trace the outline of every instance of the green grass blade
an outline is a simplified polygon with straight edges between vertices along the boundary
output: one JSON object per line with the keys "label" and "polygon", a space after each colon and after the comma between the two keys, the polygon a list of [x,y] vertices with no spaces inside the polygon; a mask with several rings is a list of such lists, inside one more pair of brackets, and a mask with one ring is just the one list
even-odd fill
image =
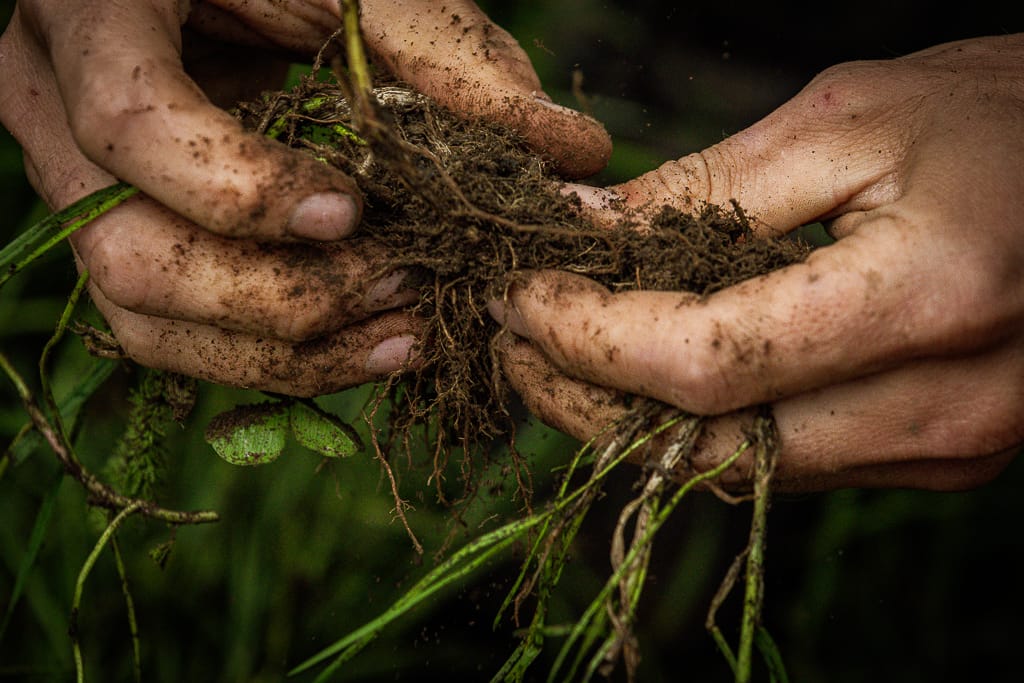
{"label": "green grass blade", "polygon": [[350,657],[374,638],[388,625],[437,592],[468,574],[521,537],[531,528],[545,519],[545,515],[541,514],[512,522],[472,541],[426,575],[379,616],[343,637],[292,669],[289,676],[301,673],[335,656],[341,656],[327,671],[333,671],[341,662]]}
{"label": "green grass blade", "polygon": [[789,683],[789,679],[779,650],[773,639],[767,630],[762,627],[758,627],[755,634],[755,644],[760,652],[765,663],[768,669],[771,683]]}
{"label": "green grass blade", "polygon": [[99,216],[122,203],[139,192],[139,189],[124,183],[117,183],[86,196],[68,207],[47,217],[24,232],[0,250],[0,288],[8,280],[67,237]]}
{"label": "green grass blade", "polygon": [[58,467],[54,480],[48,488],[35,520],[26,549],[21,561],[3,620],[0,624],[0,641],[1,643],[14,611],[46,535],[60,488],[64,478],[64,471]]}

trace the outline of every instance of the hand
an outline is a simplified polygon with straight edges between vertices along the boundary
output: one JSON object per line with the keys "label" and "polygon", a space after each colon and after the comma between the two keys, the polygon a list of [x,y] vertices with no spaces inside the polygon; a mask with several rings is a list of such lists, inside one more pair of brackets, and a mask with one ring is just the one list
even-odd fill
{"label": "hand", "polygon": [[[89,269],[91,295],[127,353],[138,362],[223,383],[303,395],[331,392],[378,377],[406,363],[418,329],[417,321],[394,309],[410,300],[399,274],[377,279],[389,254],[360,239],[341,241],[357,229],[361,206],[353,181],[307,156],[246,131],[221,107],[279,83],[291,55],[313,56],[340,24],[338,2],[202,2],[163,0],[125,3],[29,0],[21,1],[0,41],[0,119],[23,146],[28,179],[52,208],[60,208],[121,178],[144,192],[83,229],[72,240],[79,265]],[[592,174],[606,163],[610,142],[598,123],[547,101],[524,53],[509,35],[489,22],[471,1],[446,2],[444,13],[430,0],[363,2],[362,25],[370,52],[398,75],[453,109],[511,124],[571,178]],[[581,153],[564,142],[580,136],[588,142]]]}
{"label": "hand", "polygon": [[[512,383],[539,417],[580,438],[588,438],[622,410],[621,394],[597,386],[650,396],[693,413],[715,415],[697,461],[705,469],[726,456],[740,441],[741,410],[771,402],[781,435],[776,484],[793,491],[853,486],[961,489],[989,481],[1011,460],[1024,440],[1024,165],[1024,79],[1024,34],[946,44],[893,61],[845,63],[825,71],[789,102],[757,124],[709,148],[611,189],[632,208],[667,203],[692,208],[705,201],[724,206],[735,197],[763,236],[782,234],[811,221],[824,220],[837,242],[813,252],[805,262],[723,290],[698,303],[691,296],[672,292],[611,293],[578,275],[546,271],[533,274],[502,303],[493,303],[492,314],[524,339],[506,343],[505,366]],[[600,217],[600,191],[581,191]]]}

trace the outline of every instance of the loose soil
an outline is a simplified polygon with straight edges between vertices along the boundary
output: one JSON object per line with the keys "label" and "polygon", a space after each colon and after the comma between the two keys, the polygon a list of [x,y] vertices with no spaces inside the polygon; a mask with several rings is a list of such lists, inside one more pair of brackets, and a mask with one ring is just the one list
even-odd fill
{"label": "loose soil", "polygon": [[[394,257],[382,273],[400,270],[409,273],[405,283],[419,292],[419,301],[410,309],[428,322],[422,345],[423,360],[415,370],[385,383],[394,444],[416,426],[428,425],[435,445],[434,470],[442,469],[452,451],[464,454],[463,472],[472,472],[472,462],[494,439],[513,430],[509,390],[496,357],[493,341],[502,329],[486,312],[487,300],[503,297],[523,269],[558,269],[587,276],[614,292],[635,289],[687,291],[705,296],[729,285],[803,259],[808,247],[791,241],[754,239],[741,208],[708,206],[695,216],[667,207],[652,207],[638,231],[638,217],[625,215],[614,230],[592,224],[581,210],[579,198],[559,192],[561,182],[548,163],[512,131],[491,123],[464,120],[398,82],[375,88],[379,119],[391,133],[385,138],[359,131],[350,105],[337,85],[309,79],[293,91],[267,94],[258,102],[241,105],[236,112],[247,126],[310,152],[355,179],[365,201],[360,235],[382,243]],[[472,487],[471,475],[465,474],[467,489]]]}

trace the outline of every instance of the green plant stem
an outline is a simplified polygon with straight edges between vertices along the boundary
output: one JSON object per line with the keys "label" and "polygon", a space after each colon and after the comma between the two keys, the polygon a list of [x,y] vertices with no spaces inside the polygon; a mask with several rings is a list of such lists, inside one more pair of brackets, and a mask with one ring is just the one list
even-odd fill
{"label": "green plant stem", "polygon": [[129,585],[126,568],[117,539],[116,535],[112,535],[110,542],[121,584],[122,592],[125,600],[133,653],[133,673],[135,683],[141,683],[142,679],[141,670],[141,647],[134,601]]}
{"label": "green plant stem", "polygon": [[211,511],[186,512],[165,509],[151,502],[132,498],[121,495],[99,480],[74,458],[66,443],[61,439],[32,395],[26,383],[5,355],[0,351],[0,368],[14,385],[33,424],[54,452],[68,474],[85,487],[90,495],[90,504],[113,510],[119,510],[138,504],[143,515],[173,524],[196,524],[219,521],[218,513]]}
{"label": "green plant stem", "polygon": [[[773,468],[773,458],[765,438],[760,438],[755,450],[754,502],[747,558],[745,592],[739,645],[736,662],[735,679],[736,683],[749,683],[752,673],[752,657],[756,632],[760,624],[761,607],[763,603],[765,546],[770,495],[769,484]],[[762,433],[766,430],[762,421]]]}
{"label": "green plant stem", "polygon": [[[684,417],[678,416],[660,425],[653,431],[634,441],[624,448],[603,467],[598,463],[599,470],[591,475],[585,483],[572,491],[568,490],[573,474],[591,450],[597,437],[587,443],[577,451],[567,470],[555,499],[555,506],[548,512],[542,514],[544,523],[539,532],[529,554],[523,562],[521,571],[494,619],[495,628],[506,610],[512,602],[516,594],[520,593],[530,566],[540,567],[547,562],[546,558],[537,560],[545,540],[549,537],[552,520],[559,516],[563,518],[577,518],[576,529],[588,509],[587,499],[596,496],[598,487],[612,470],[634,452],[645,445],[656,436],[678,423]],[[567,515],[560,515],[580,499],[584,499]],[[613,442],[605,450],[614,449],[618,447]]]}
{"label": "green plant stem", "polygon": [[[692,477],[675,492],[668,503],[661,509],[648,527],[640,542],[633,544],[618,568],[608,580],[597,597],[592,602],[573,630],[556,659],[549,676],[549,681],[562,680],[555,676],[575,642],[591,629],[591,623],[598,614],[602,612],[608,597],[619,585],[626,573],[633,565],[643,548],[648,547],[654,536],[686,494],[699,484],[717,477],[733,465],[750,446],[749,441],[744,441],[736,451],[714,468]],[[571,680],[575,673],[574,669],[564,680]],[[592,642],[594,636],[588,636],[588,642]]]}
{"label": "green plant stem", "polygon": [[141,510],[143,505],[142,501],[136,501],[119,512],[108,525],[87,558],[80,571],[76,582],[71,611],[69,633],[71,637],[76,671],[76,683],[84,683],[84,671],[81,650],[78,635],[77,623],[83,589],[86,580],[99,555],[112,538],[117,529],[128,517]]}
{"label": "green plant stem", "polygon": [[[586,483],[571,492],[567,492],[568,483],[563,483],[557,503],[548,510],[505,525],[469,543],[421,579],[382,614],[309,658],[290,671],[288,675],[295,675],[336,656],[335,661],[320,674],[317,681],[326,680],[329,675],[380,633],[382,629],[438,591],[466,575],[539,525],[548,525],[553,518],[561,515],[585,493],[594,490],[598,483],[618,464],[660,432],[676,423],[679,419],[669,421],[632,443],[614,458],[612,463],[596,472]],[[575,512],[569,515],[570,519],[579,521]],[[531,557],[535,557],[538,547],[535,543]],[[572,467],[582,458],[578,452]],[[551,571],[557,572],[557,568],[547,567]]]}
{"label": "green plant stem", "polygon": [[[103,384],[113,373],[118,366],[117,362],[107,359],[95,361],[89,371],[60,401],[59,410],[71,438],[77,426],[77,418],[81,407]],[[21,428],[11,442],[7,450],[0,458],[0,462],[18,465],[28,457],[39,444],[42,438],[31,421],[27,421]],[[1,472],[4,465],[0,465]]]}
{"label": "green plant stem", "polygon": [[361,126],[365,119],[373,117],[372,102],[372,81],[359,26],[359,5],[358,0],[340,0],[345,40],[347,62],[354,92],[353,113],[358,116],[357,126]]}
{"label": "green plant stem", "polygon": [[768,669],[770,683],[789,683],[789,678],[784,665],[782,658],[774,641],[771,636],[765,628],[759,626],[756,631],[755,638],[755,644],[762,655]]}
{"label": "green plant stem", "polygon": [[[50,412],[50,418],[56,432],[65,443],[70,444],[69,436],[65,430],[61,413],[53,394],[49,376],[48,368],[51,352],[62,339],[68,324],[89,279],[88,270],[83,269],[68,299],[56,326],[54,333],[46,343],[41,353],[38,363],[42,394]],[[74,458],[74,453],[69,450],[69,455]]]}

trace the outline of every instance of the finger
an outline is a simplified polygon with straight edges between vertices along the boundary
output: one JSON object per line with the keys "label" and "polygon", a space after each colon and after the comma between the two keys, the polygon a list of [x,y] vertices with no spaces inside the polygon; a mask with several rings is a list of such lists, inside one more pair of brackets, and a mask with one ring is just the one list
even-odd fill
{"label": "finger", "polygon": [[529,411],[540,418],[547,425],[583,441],[588,440],[601,432],[627,411],[626,396],[620,392],[568,377],[552,364],[536,346],[509,333],[499,338],[497,345],[502,371]]}
{"label": "finger", "polygon": [[628,226],[637,230],[644,230],[650,223],[648,212],[634,209],[626,205],[625,200],[613,189],[576,183],[566,183],[560,189],[561,193],[575,199],[580,213],[595,225],[610,229]]}
{"label": "finger", "polygon": [[[773,406],[780,441],[773,487],[786,492],[821,491],[847,487],[893,488],[898,487],[956,490],[976,487],[994,478],[1020,450],[1024,435],[1021,405],[1024,365],[1019,354],[995,354],[966,362],[931,361],[900,371],[783,401]],[[528,408],[547,424],[584,441],[602,432],[629,409],[623,395],[563,376],[537,348],[520,339],[501,345],[503,369]],[[715,467],[745,441],[752,414],[742,411],[710,419],[690,461],[694,472]],[[749,486],[753,463],[746,455],[717,482],[738,490]]]}
{"label": "finger", "polygon": [[76,252],[105,297],[118,306],[138,313],[256,333],[293,341],[311,339],[377,312],[413,302],[416,293],[402,287],[406,273],[385,268],[387,253],[370,240],[353,240],[337,245],[262,244],[220,237],[198,227],[147,198],[136,197],[91,223],[73,237]]}
{"label": "finger", "polygon": [[[400,287],[403,276],[382,271],[383,255],[369,245],[354,245],[341,249],[269,246],[222,238],[205,231],[147,198],[136,198],[99,218],[71,238],[98,286],[117,305],[140,313],[216,325],[233,330],[258,331],[284,339],[300,340],[318,336],[345,323],[408,302],[411,298]],[[40,49],[21,33],[9,30],[0,46],[11,76],[14,95],[0,102],[0,114],[18,138],[27,140],[26,169],[33,184],[51,206],[63,206],[114,181],[112,177],[80,154],[66,127],[54,124],[64,118],[56,87]]]}
{"label": "finger", "polygon": [[292,0],[286,3],[275,0],[207,0],[200,3],[190,2],[188,25],[204,34],[221,41],[261,48],[276,46],[297,54],[308,56],[314,55],[323,47],[325,42],[340,26],[338,0]]}
{"label": "finger", "polygon": [[1024,442],[1024,350],[1017,341],[1003,349],[971,356],[921,360],[890,371],[780,401],[774,408],[786,449],[785,477],[797,481],[815,472],[830,473],[841,480],[847,474],[879,466],[925,461],[968,461],[977,456],[1002,453]]}
{"label": "finger", "polygon": [[[294,236],[329,240],[347,235],[357,224],[360,208],[354,184],[344,175],[303,154],[246,131],[228,113],[212,105],[185,73],[180,60],[180,32],[177,2],[112,4],[83,2],[59,4],[49,0],[36,3],[28,19],[47,46],[75,142],[90,160],[207,229],[226,235],[277,238]],[[35,137],[48,134],[50,127],[38,126],[31,132],[27,147],[35,146]]]}
{"label": "finger", "polygon": [[26,176],[48,205],[55,208],[64,206],[115,181],[112,176],[84,158],[74,143],[66,123],[66,115],[46,53],[26,28],[19,3],[15,9],[6,31],[0,37],[0,62],[4,69],[5,86],[0,101],[0,120],[24,150]]}
{"label": "finger", "polygon": [[266,92],[279,90],[287,80],[289,71],[295,59],[277,50],[225,43],[208,37],[186,26],[182,34],[182,57],[185,70],[215,106],[228,110],[242,102],[256,101]]}
{"label": "finger", "polygon": [[195,377],[215,383],[297,396],[313,396],[331,393],[374,380],[415,363],[417,339],[422,327],[420,321],[405,313],[386,313],[315,340],[299,343],[289,343],[260,336],[224,330],[216,327],[175,321],[132,313],[113,305],[97,287],[90,287],[91,296],[128,356],[142,365]]}
{"label": "finger", "polygon": [[557,170],[566,177],[579,178],[594,174],[606,165],[611,153],[611,141],[601,124],[589,117],[553,103],[545,93],[527,56],[512,36],[489,20],[472,1],[462,0],[438,4],[432,0],[416,0],[402,3],[379,2],[363,3],[361,23],[367,44],[393,73],[453,110],[501,123],[518,131],[535,150],[550,157]]}
{"label": "finger", "polygon": [[[513,37],[490,21],[473,2],[459,0],[439,6],[430,0],[410,2],[362,2],[361,21],[365,42],[390,71],[450,108],[510,126],[522,134],[535,150],[550,157],[560,173],[568,177],[587,177],[606,166],[611,150],[611,140],[598,121],[556,104],[545,94],[528,58]],[[282,4],[275,2],[219,2],[199,4],[190,17],[189,24],[208,34],[237,43],[261,46],[275,44],[306,54],[314,54],[340,23],[339,3],[334,0]]]}
{"label": "finger", "polygon": [[[899,197],[898,177],[902,161],[912,141],[914,110],[922,86],[888,62],[859,62],[840,65],[822,73],[795,97],[761,121],[704,150],[670,162],[638,178],[613,188],[630,207],[672,205],[682,209],[699,210],[705,203],[726,206],[735,199],[751,219],[754,230],[765,235],[780,234],[848,205],[861,209],[878,207]],[[893,84],[882,92],[876,84],[884,79]]]}
{"label": "finger", "polygon": [[[493,315],[517,333],[536,341],[563,371],[594,383],[653,397],[697,414],[715,414],[779,398],[898,365],[911,358],[968,351],[1004,334],[1008,324],[1005,308],[992,302],[1007,302],[1005,291],[1018,291],[1012,261],[1015,247],[972,241],[973,235],[946,235],[938,240],[902,214],[903,207],[891,207],[852,236],[814,252],[803,262],[741,283],[703,298],[679,292],[622,292],[614,294],[578,275],[547,271],[526,277],[510,292],[508,305],[492,304]],[[912,217],[919,215],[915,207],[905,207]]]}
{"label": "finger", "polygon": [[823,485],[813,489],[791,485],[785,492],[803,492],[833,490],[841,488],[912,488],[939,491],[964,491],[980,487],[994,480],[1022,451],[1019,447],[999,453],[962,460],[928,460],[872,466],[844,473]]}

